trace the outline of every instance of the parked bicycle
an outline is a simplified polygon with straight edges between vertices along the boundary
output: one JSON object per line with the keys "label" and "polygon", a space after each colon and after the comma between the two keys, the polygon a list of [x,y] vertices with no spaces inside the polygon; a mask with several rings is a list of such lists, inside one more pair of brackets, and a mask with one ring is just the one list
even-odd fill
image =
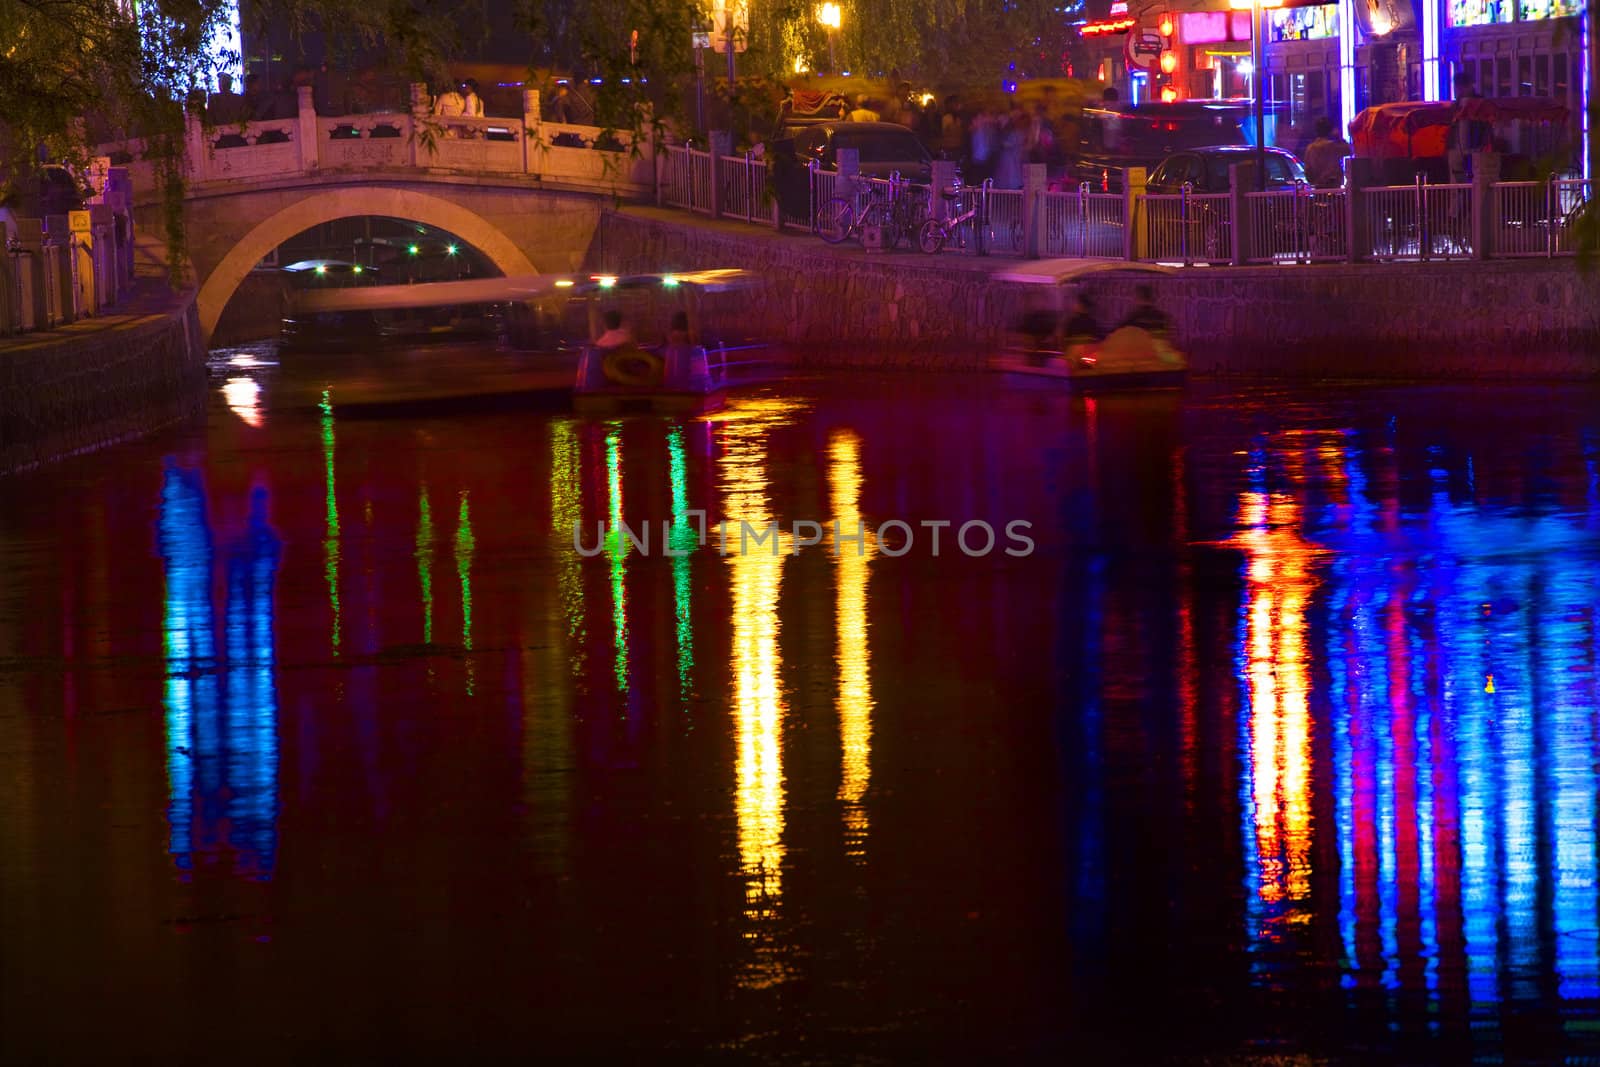
{"label": "parked bicycle", "polygon": [[[966,211],[950,215],[943,219],[930,218],[923,222],[918,231],[918,245],[921,251],[928,254],[938,254],[953,237],[964,247],[969,235],[976,254],[987,255],[986,239],[989,223],[984,210],[984,200],[981,194],[973,197],[970,206]],[[941,191],[941,197],[952,211],[963,195],[959,186]]]}
{"label": "parked bicycle", "polygon": [[908,240],[917,233],[929,213],[926,189],[892,178],[885,184],[867,183],[867,203],[858,209],[858,197],[835,196],[819,206],[815,218],[815,230],[826,243],[838,244],[852,237],[862,238],[870,226],[879,228],[886,248],[897,248],[902,239]]}

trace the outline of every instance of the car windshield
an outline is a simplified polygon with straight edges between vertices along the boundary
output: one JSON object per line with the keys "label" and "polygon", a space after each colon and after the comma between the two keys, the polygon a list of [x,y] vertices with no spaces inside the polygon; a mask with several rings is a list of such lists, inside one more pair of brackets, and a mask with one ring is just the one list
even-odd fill
{"label": "car windshield", "polygon": [[[1225,190],[1229,185],[1229,168],[1231,164],[1250,162],[1254,157],[1253,153],[1217,153],[1206,156],[1207,186]],[[1285,185],[1305,180],[1305,175],[1297,161],[1276,152],[1268,152],[1265,156],[1267,183]]]}
{"label": "car windshield", "polygon": [[871,132],[841,132],[836,134],[833,140],[833,149],[857,149],[861,163],[923,161],[929,158],[919,141],[910,132],[875,131]]}
{"label": "car windshield", "polygon": [[1091,132],[1091,144],[1097,132],[1105,151],[1136,157],[1160,157],[1179,150],[1217,145],[1244,144],[1245,139],[1236,113],[1226,111],[1216,111],[1200,116],[1164,116],[1139,114],[1098,117],[1096,124],[1100,129]]}

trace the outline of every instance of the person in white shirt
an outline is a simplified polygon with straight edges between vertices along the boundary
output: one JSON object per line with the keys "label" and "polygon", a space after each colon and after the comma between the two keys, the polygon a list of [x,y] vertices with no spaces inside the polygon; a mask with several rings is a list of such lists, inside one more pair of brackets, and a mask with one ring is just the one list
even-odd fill
{"label": "person in white shirt", "polygon": [[478,93],[478,85],[475,80],[469,79],[461,84],[461,93],[463,100],[463,114],[467,117],[481,118],[485,115],[482,100]]}
{"label": "person in white shirt", "polygon": [[633,344],[633,335],[624,322],[622,314],[615,310],[607,310],[602,319],[605,329],[596,342],[597,347],[603,349],[614,349]]}
{"label": "person in white shirt", "polygon": [[869,99],[864,95],[857,97],[857,107],[848,114],[848,121],[855,122],[875,122],[880,121],[880,114],[869,107]]}

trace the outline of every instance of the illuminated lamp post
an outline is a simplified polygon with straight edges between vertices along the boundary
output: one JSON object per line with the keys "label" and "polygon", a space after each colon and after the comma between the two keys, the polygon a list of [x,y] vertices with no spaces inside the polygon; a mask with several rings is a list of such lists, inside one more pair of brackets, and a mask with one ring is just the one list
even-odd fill
{"label": "illuminated lamp post", "polygon": [[827,29],[830,73],[836,72],[837,66],[835,55],[835,39],[836,33],[841,26],[842,16],[840,4],[832,2],[826,2],[819,7],[817,15],[818,21]]}
{"label": "illuminated lamp post", "polygon": [[1262,89],[1264,57],[1262,43],[1262,21],[1261,13],[1263,9],[1281,7],[1284,0],[1230,0],[1230,8],[1236,10],[1249,10],[1252,16],[1251,55],[1251,81],[1254,110],[1257,176],[1258,190],[1264,190],[1265,172],[1264,118],[1264,100]]}

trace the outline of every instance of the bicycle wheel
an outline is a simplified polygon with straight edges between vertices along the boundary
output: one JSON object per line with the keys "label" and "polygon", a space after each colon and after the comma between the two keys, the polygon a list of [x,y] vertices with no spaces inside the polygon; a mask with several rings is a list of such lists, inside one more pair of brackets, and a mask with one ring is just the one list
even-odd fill
{"label": "bicycle wheel", "polygon": [[818,210],[815,217],[816,232],[826,243],[837,244],[842,242],[850,236],[854,223],[854,208],[850,201],[844,198],[836,197],[825,202]]}
{"label": "bicycle wheel", "polygon": [[918,245],[921,251],[928,254],[935,254],[941,251],[948,237],[948,232],[945,227],[939,220],[929,219],[922,224],[918,231]]}

